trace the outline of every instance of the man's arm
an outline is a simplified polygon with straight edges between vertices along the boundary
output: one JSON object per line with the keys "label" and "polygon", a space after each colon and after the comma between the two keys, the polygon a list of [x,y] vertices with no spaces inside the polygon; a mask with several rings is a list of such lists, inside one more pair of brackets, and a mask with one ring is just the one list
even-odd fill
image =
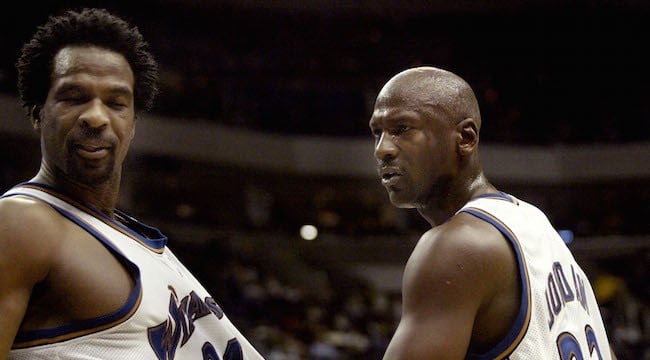
{"label": "man's arm", "polygon": [[[487,234],[470,226],[455,224],[449,223],[431,230],[423,235],[413,252],[405,268],[402,291],[403,311],[401,320],[384,356],[385,360],[428,359],[464,359],[471,343],[475,320],[480,309],[489,302],[496,288],[495,284],[503,274],[502,269],[497,264],[511,260],[507,243],[494,230]],[[494,240],[486,241],[486,237]]]}
{"label": "man's arm", "polygon": [[51,209],[47,209],[41,204],[29,199],[17,198],[8,198],[0,200],[0,255],[0,359],[6,359],[13,343],[17,332],[25,314],[33,287],[47,275],[49,261],[53,250],[46,227],[50,222],[47,217],[52,215]]}

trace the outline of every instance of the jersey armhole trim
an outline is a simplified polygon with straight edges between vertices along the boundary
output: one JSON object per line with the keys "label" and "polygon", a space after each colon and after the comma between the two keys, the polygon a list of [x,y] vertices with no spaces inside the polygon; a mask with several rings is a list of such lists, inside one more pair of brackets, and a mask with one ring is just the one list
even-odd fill
{"label": "jersey armhole trim", "polygon": [[[113,327],[129,319],[138,309],[142,299],[142,290],[140,270],[137,265],[128,260],[127,258],[96,230],[90,225],[63,209],[54,204],[45,202],[62,215],[85,230],[100,241],[127,269],[134,281],[134,286],[125,303],[120,308],[113,312],[96,318],[81,320],[59,326],[52,328],[35,330],[20,332],[16,335],[12,349],[19,349],[60,342],[97,332]],[[30,194],[20,194],[26,196],[33,196]],[[97,286],[101,286],[100,282]]]}
{"label": "jersey armhole trim", "polygon": [[96,318],[78,321],[53,328],[22,332],[18,333],[13,344],[12,349],[22,349],[36,346],[62,342],[101,331],[118,325],[129,319],[138,310],[142,297],[142,293],[141,284],[138,275],[134,288],[126,302],[120,309],[110,314]]}
{"label": "jersey armhole trim", "polygon": [[530,322],[532,308],[531,303],[530,283],[524,256],[518,240],[512,230],[506,225],[486,211],[476,208],[468,207],[460,211],[474,216],[494,226],[508,240],[516,255],[516,260],[522,288],[521,291],[521,302],[517,316],[511,328],[505,337],[491,349],[485,353],[481,354],[468,354],[467,359],[507,359],[519,344],[526,333]]}

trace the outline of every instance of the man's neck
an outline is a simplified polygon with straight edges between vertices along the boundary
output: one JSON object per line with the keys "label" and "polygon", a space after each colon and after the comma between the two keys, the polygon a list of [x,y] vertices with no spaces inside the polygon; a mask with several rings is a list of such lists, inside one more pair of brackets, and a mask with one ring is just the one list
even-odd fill
{"label": "man's neck", "polygon": [[428,206],[418,208],[419,214],[433,227],[442,224],[448,220],[470,200],[478,196],[485,194],[499,192],[494,186],[490,184],[484,174],[481,172],[474,177],[469,178],[466,182],[454,188],[442,198],[430,202]]}
{"label": "man's neck", "polygon": [[49,176],[47,172],[40,171],[31,181],[51,186],[63,194],[82,203],[93,207],[108,216],[114,219],[114,212],[117,202],[119,191],[119,180],[109,180],[96,185],[90,185],[75,181],[67,177],[59,177]]}

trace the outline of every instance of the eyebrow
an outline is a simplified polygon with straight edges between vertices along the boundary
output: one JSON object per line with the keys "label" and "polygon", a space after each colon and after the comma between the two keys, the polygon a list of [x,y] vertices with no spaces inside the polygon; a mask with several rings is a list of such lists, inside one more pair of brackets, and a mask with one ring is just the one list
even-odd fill
{"label": "eyebrow", "polygon": [[118,86],[112,86],[110,90],[110,92],[115,94],[122,95],[133,95],[133,92],[130,87],[125,86],[121,85],[116,85]]}
{"label": "eyebrow", "polygon": [[[416,117],[417,111],[408,111],[403,110],[390,113],[386,112],[379,116],[378,117],[382,119],[376,121],[404,122],[407,121],[416,121]],[[376,118],[374,115],[371,119],[371,121],[375,120]]]}
{"label": "eyebrow", "polygon": [[[84,87],[78,84],[74,83],[65,83],[56,90],[56,94],[59,94],[76,91],[81,92],[85,91]],[[132,96],[133,93],[130,87],[121,85],[112,85],[109,89],[109,93],[113,95],[119,95]]]}

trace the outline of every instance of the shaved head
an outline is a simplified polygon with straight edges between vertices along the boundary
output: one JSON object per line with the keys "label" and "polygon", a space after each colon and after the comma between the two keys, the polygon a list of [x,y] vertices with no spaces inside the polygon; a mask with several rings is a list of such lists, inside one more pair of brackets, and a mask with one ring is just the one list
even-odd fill
{"label": "shaved head", "polygon": [[428,107],[435,111],[440,111],[451,121],[456,123],[467,118],[473,118],[480,129],[481,120],[478,103],[473,91],[469,84],[454,73],[434,67],[417,67],[400,72],[388,81],[381,90],[377,98],[377,102],[393,102],[422,107]]}
{"label": "shaved head", "polygon": [[488,185],[483,176],[478,152],[479,132],[481,120],[478,103],[473,91],[465,80],[451,72],[433,67],[416,67],[398,73],[387,82],[378,94],[369,126],[375,140],[375,154],[382,183],[388,191],[391,202],[398,207],[414,207],[433,224],[448,218],[466,202],[476,187]]}

